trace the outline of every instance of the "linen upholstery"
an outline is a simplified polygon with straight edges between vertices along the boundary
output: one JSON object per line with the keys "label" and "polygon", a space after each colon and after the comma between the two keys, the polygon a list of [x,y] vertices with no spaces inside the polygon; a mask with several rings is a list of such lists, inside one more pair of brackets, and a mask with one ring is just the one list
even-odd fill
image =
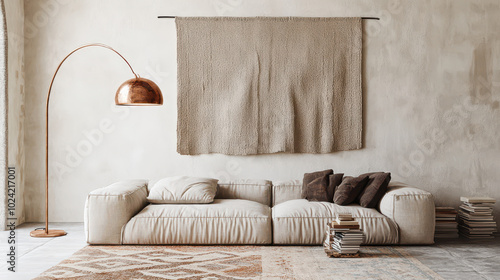
{"label": "linen upholstery", "polygon": [[[434,234],[434,202],[431,193],[400,183],[394,182],[390,183],[388,192],[384,196],[379,205],[380,213],[374,208],[363,208],[356,204],[341,206],[327,202],[310,202],[301,198],[302,184],[300,180],[277,182],[271,187],[270,181],[249,181],[220,184],[221,189],[228,191],[217,194],[223,199],[217,199],[211,204],[155,204],[147,205],[147,183],[144,179],[117,183],[90,193],[85,206],[85,227],[88,244],[159,244],[163,242],[183,244],[269,244],[274,236],[275,244],[321,244],[325,224],[333,219],[337,212],[351,212],[366,233],[365,244],[432,244]],[[244,197],[248,199],[225,199],[226,195]],[[272,209],[267,205],[249,199],[254,199],[275,205]],[[256,190],[264,190],[256,195]],[[272,200],[269,194],[272,190]],[[142,209],[140,214],[134,215]]]}
{"label": "linen upholstery", "polygon": [[209,203],[213,202],[217,189],[218,179],[189,177],[185,176],[177,176],[162,179],[155,183],[151,189],[148,196],[148,201],[152,203],[170,203],[174,204],[185,203]]}
{"label": "linen upholstery", "polygon": [[274,207],[273,208],[273,242],[276,244],[306,244],[310,245],[323,243],[324,235],[326,228],[326,224],[336,217],[336,213],[351,213],[359,223],[365,234],[365,239],[363,244],[394,244],[398,242],[398,234],[397,225],[390,219],[374,209],[364,208],[356,204],[352,204],[347,206],[342,206],[327,202],[313,202],[302,199],[286,201]]}
{"label": "linen upholstery", "polygon": [[150,204],[128,222],[123,231],[123,244],[272,244],[271,221],[271,208],[258,202],[236,199],[216,199],[212,204],[196,204],[182,205],[166,204],[162,205],[156,204]]}
{"label": "linen upholstery", "polygon": [[226,183],[218,183],[218,189],[215,199],[244,199],[254,201],[271,207],[272,182],[267,180],[237,180]]}
{"label": "linen upholstery", "polygon": [[303,186],[301,180],[291,180],[287,181],[282,181],[274,182],[272,188],[272,207],[288,200],[301,199],[302,197],[302,190]]}
{"label": "linen upholstery", "polygon": [[379,205],[379,209],[381,213],[390,218],[398,225],[400,234],[399,244],[434,244],[435,216],[435,209],[434,200],[432,194],[426,191],[415,188],[403,183],[397,182],[390,182],[388,190],[381,200]]}
{"label": "linen upholstery", "polygon": [[98,189],[90,192],[86,199],[84,215],[86,239],[89,244],[121,244],[121,236],[122,228],[130,219],[147,205],[147,187],[148,181],[144,180],[130,180],[115,183],[107,187]]}

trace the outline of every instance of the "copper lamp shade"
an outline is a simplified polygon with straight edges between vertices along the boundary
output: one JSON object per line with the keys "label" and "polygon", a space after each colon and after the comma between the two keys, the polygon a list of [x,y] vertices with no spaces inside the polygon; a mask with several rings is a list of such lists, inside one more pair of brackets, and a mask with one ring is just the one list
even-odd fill
{"label": "copper lamp shade", "polygon": [[162,94],[160,89],[153,81],[143,78],[137,78],[126,80],[118,89],[115,98],[116,105],[131,106],[158,105],[163,105],[163,99]]}

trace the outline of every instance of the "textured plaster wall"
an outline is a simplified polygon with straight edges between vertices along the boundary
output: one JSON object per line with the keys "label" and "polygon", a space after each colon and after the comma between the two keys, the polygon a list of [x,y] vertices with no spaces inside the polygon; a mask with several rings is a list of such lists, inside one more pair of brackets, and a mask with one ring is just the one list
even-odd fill
{"label": "textured plaster wall", "polygon": [[17,224],[22,224],[25,220],[24,193],[25,171],[24,167],[25,165],[24,128],[25,120],[25,93],[24,88],[25,84],[24,69],[24,4],[22,0],[6,0],[5,4],[8,44],[8,140],[8,166],[16,168],[16,210]]}
{"label": "textured plaster wall", "polygon": [[[7,76],[7,70],[6,47],[7,43],[5,10],[4,7],[3,0],[0,0],[0,117],[0,178],[6,178],[7,174],[7,136],[7,115],[8,91],[6,82]],[[0,192],[0,230],[4,230],[6,228],[7,196],[6,192],[7,192],[8,185],[5,179]]]}
{"label": "textured plaster wall", "polygon": [[[82,0],[78,1],[37,0],[25,2],[26,118],[26,217],[28,221],[43,221],[44,100],[51,76],[59,61],[72,49],[84,43],[101,42],[115,47],[130,61],[138,73],[157,82],[164,93],[164,106],[152,108],[113,108],[114,93],[121,82],[131,77],[126,65],[115,54],[103,49],[84,50],[70,58],[63,67],[55,84],[51,103],[50,154],[51,171],[50,213],[52,221],[82,221],[85,196],[90,191],[122,179],[145,178],[153,180],[172,175],[212,176],[224,180],[235,178],[258,178],[276,180],[300,179],[305,172],[329,168],[349,174],[383,170],[392,172],[394,180],[401,180],[432,192],[438,205],[458,205],[461,195],[491,196],[500,200],[499,184],[500,180],[500,108],[499,104],[500,66],[500,4],[497,0],[389,1],[334,1],[322,0],[300,1],[243,1],[239,0],[183,1]],[[381,21],[365,21],[364,60],[364,149],[320,155],[302,154],[285,154],[239,157],[219,155],[181,156],[176,153],[176,37],[174,19],[157,19],[156,15],[202,16],[379,16]],[[494,213],[500,217],[500,201]]]}

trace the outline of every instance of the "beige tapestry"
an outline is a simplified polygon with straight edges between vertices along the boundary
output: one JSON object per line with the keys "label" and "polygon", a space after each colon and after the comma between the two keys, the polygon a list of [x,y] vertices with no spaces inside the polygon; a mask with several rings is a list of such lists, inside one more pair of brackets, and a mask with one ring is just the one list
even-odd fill
{"label": "beige tapestry", "polygon": [[362,148],[362,90],[361,79],[362,27],[361,18],[258,18],[215,17],[187,18],[177,17],[178,71],[178,105],[177,148],[179,153],[191,155],[213,153],[240,155],[286,152],[293,153],[328,153],[336,151]]}

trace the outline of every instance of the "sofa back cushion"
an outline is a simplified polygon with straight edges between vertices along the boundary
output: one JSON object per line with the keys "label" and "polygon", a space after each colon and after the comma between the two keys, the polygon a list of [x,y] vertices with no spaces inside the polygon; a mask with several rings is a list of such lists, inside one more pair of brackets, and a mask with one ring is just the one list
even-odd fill
{"label": "sofa back cushion", "polygon": [[271,181],[265,180],[236,180],[225,183],[219,183],[217,193],[215,199],[242,199],[254,201],[271,207],[271,197],[272,185]]}
{"label": "sofa back cushion", "polygon": [[209,203],[213,202],[217,189],[217,179],[180,176],[170,177],[162,179],[155,183],[150,192],[147,198],[150,203],[169,204],[203,203]]}
{"label": "sofa back cushion", "polygon": [[272,206],[274,206],[289,200],[302,199],[302,194],[303,184],[301,180],[290,180],[288,181],[283,181],[273,182],[272,197]]}

